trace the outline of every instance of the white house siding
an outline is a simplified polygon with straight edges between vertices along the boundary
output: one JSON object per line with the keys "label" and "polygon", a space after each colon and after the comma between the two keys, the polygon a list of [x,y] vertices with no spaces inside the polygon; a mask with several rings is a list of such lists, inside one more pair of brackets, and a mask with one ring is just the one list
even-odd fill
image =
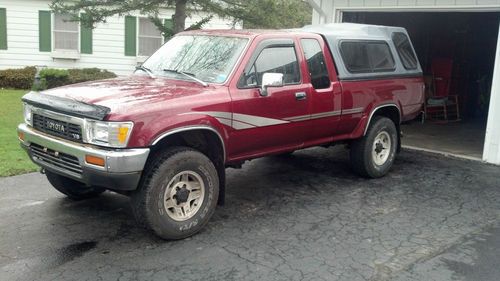
{"label": "white house siding", "polygon": [[[6,8],[7,20],[7,34],[8,50],[0,50],[0,69],[15,68],[36,65],[43,65],[56,68],[74,68],[97,67],[111,71],[119,75],[130,74],[133,70],[140,58],[124,55],[124,46],[125,30],[124,17],[110,17],[105,24],[98,24],[93,31],[93,54],[80,54],[79,60],[61,59],[53,59],[50,52],[39,52],[39,39],[38,14],[39,10],[49,10],[48,5],[51,1],[37,0],[0,0],[0,8]],[[226,29],[231,28],[231,22],[214,17],[204,28],[215,29]],[[194,15],[186,20],[187,26],[201,19],[201,15]],[[174,10],[166,10],[161,13],[160,18],[171,18]],[[139,14],[131,14],[139,17]]]}

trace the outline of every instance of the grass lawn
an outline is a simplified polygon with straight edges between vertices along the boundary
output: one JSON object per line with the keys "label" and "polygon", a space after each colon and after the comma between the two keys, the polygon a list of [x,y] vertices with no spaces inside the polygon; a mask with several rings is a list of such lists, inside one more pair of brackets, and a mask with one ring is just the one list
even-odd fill
{"label": "grass lawn", "polygon": [[37,166],[31,162],[27,155],[20,146],[18,141],[16,129],[18,124],[23,121],[23,110],[21,98],[26,92],[26,90],[0,90],[0,177],[4,177],[14,175],[30,172],[37,170]]}

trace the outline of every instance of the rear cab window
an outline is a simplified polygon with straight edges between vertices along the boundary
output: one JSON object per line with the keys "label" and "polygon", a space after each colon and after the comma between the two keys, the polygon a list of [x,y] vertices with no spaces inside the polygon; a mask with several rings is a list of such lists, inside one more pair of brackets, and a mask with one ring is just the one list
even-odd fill
{"label": "rear cab window", "polygon": [[342,41],[340,45],[340,52],[345,65],[347,69],[350,73],[363,73],[386,72],[392,72],[396,70],[395,62],[388,44],[384,41]]}
{"label": "rear cab window", "polygon": [[323,51],[317,39],[300,39],[301,43],[311,80],[312,86],[316,89],[322,89],[329,88],[331,83]]}

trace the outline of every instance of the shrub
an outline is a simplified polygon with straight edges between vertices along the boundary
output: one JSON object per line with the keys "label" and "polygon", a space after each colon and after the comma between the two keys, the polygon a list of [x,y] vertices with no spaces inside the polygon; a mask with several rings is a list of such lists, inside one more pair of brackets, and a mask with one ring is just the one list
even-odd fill
{"label": "shrub", "polygon": [[42,69],[39,74],[40,75],[41,83],[42,84],[46,83],[46,88],[50,89],[51,88],[57,87],[65,85],[70,84],[69,74],[68,70],[61,69],[45,68],[47,69]]}
{"label": "shrub", "polygon": [[117,77],[114,73],[96,68],[70,69],[68,70],[63,69],[47,68],[40,70],[39,76],[41,80],[37,83],[34,83],[37,71],[36,67],[26,67],[21,69],[12,69],[0,70],[0,88],[29,89],[39,91],[70,84]]}
{"label": "shrub", "polygon": [[98,68],[85,68],[81,69],[70,69],[68,70],[70,83],[78,83],[88,81],[92,81],[96,80],[112,78],[113,78],[117,76],[112,72],[106,71],[108,70],[102,70]]}
{"label": "shrub", "polygon": [[26,67],[21,69],[8,69],[0,71],[0,88],[28,89],[31,88],[33,83],[36,72],[36,67]]}

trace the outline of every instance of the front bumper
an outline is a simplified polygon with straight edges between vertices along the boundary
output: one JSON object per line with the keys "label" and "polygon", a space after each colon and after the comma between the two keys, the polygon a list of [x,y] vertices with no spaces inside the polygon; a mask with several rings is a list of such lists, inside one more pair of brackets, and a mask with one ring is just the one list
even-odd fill
{"label": "front bumper", "polygon": [[[124,149],[106,149],[99,147],[86,144],[81,144],[68,141],[40,132],[24,124],[19,124],[17,131],[24,135],[23,140],[20,139],[21,145],[27,152],[34,163],[46,169],[58,174],[71,178],[89,185],[94,185],[116,190],[133,190],[137,188],[139,181],[150,151],[150,148]],[[86,162],[86,155],[94,156],[103,158],[106,161],[104,167],[91,164]]]}

